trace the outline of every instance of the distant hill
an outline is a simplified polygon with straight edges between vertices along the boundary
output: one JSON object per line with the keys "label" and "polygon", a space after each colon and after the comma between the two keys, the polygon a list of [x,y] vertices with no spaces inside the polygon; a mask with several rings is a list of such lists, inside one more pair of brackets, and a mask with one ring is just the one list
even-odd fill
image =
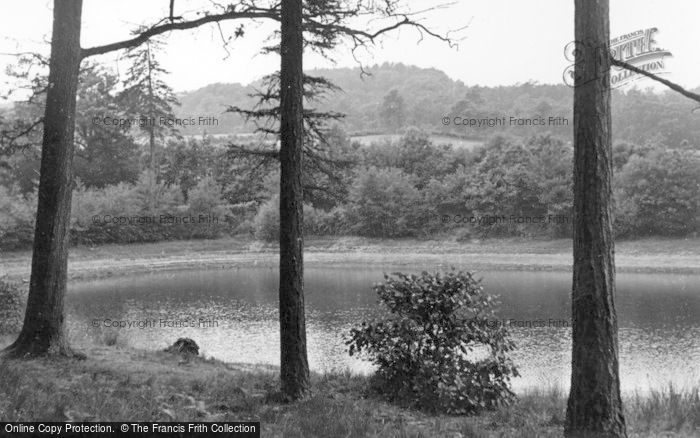
{"label": "distant hill", "polygon": [[250,107],[255,102],[247,95],[254,91],[253,86],[246,86],[236,83],[232,84],[214,83],[194,91],[178,94],[181,106],[175,109],[177,117],[187,118],[192,117],[196,119],[200,117],[216,117],[219,122],[217,126],[192,126],[183,130],[183,134],[188,135],[208,133],[213,134],[226,134],[247,132],[251,129],[245,129],[241,118],[230,113],[224,113],[229,106]]}
{"label": "distant hill", "polygon": [[[325,100],[314,104],[316,108],[327,111],[337,111],[346,115],[343,124],[348,132],[382,133],[387,131],[377,116],[384,97],[391,89],[396,89],[405,101],[405,111],[408,125],[424,126],[429,124],[425,115],[441,113],[447,111],[469,89],[462,82],[453,80],[444,73],[436,69],[427,69],[399,64],[382,64],[365,69],[372,75],[362,75],[360,68],[348,68],[313,70],[306,73],[315,76],[319,76],[328,79],[342,90],[334,93]],[[201,133],[205,130],[210,133],[229,133],[248,132],[253,128],[244,125],[242,118],[229,114],[221,114],[230,105],[250,109],[256,101],[248,96],[261,86],[261,81],[247,86],[236,84],[213,84],[194,91],[180,94],[182,105],[178,110],[178,116],[185,117],[204,115],[216,115],[220,122],[218,127],[196,127],[186,130],[186,134]],[[430,122],[439,122],[439,118]]]}
{"label": "distant hill", "polygon": [[[570,139],[573,128],[573,89],[562,83],[558,85],[526,83],[509,86],[487,87],[471,86],[452,79],[439,69],[385,63],[367,68],[370,76],[362,75],[359,67],[315,70],[306,73],[328,79],[342,90],[313,105],[319,110],[340,112],[347,116],[340,122],[345,131],[354,136],[370,138],[374,135],[393,134],[398,129],[389,125],[390,116],[382,115],[382,105],[386,96],[394,89],[403,102],[401,125],[418,127],[438,137],[447,136],[482,140],[499,133],[527,136],[549,132]],[[700,146],[700,124],[692,102],[673,92],[657,93],[635,90],[625,93],[613,90],[613,135],[616,140],[627,140],[639,143],[658,141],[674,146],[686,139]],[[194,126],[183,130],[185,135],[250,133],[255,129],[251,124],[246,125],[241,117],[224,112],[229,105],[247,109],[253,108],[257,100],[248,96],[261,86],[261,80],[249,85],[216,83],[178,96],[183,104],[177,110],[178,117],[216,116],[219,120],[218,126]],[[495,127],[470,128],[453,124],[455,116],[467,118],[539,118],[559,117],[567,119],[568,124],[501,128]],[[448,127],[442,121],[446,116],[450,122]]]}

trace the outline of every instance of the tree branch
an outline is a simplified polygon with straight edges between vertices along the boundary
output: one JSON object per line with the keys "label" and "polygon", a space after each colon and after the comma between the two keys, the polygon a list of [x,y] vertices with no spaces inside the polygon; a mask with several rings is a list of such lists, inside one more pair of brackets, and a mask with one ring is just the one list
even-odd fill
{"label": "tree branch", "polygon": [[17,145],[17,140],[30,134],[34,129],[43,124],[44,119],[42,117],[27,125],[23,126],[16,126],[17,131],[13,131],[9,129],[4,129],[0,130],[0,156],[11,155],[17,149],[24,148],[31,145],[30,144],[22,145]]}
{"label": "tree branch", "polygon": [[451,48],[456,47],[457,44],[447,36],[440,35],[432,31],[422,24],[412,20],[407,15],[403,15],[403,19],[391,25],[382,28],[374,32],[370,32],[337,24],[324,24],[309,18],[306,21],[312,28],[335,32],[351,38],[357,46],[364,45],[364,40],[373,43],[380,36],[404,26],[409,26],[418,29],[421,33],[425,33],[444,42],[448,43]]}
{"label": "tree branch", "polygon": [[678,85],[672,82],[662,78],[654,74],[636,67],[626,62],[618,60],[611,56],[611,63],[616,66],[620,67],[641,75],[648,77],[665,85],[671,89],[699,103],[700,103],[700,95],[689,91]]}
{"label": "tree branch", "polygon": [[85,48],[81,50],[81,59],[110,52],[117,50],[125,49],[137,46],[145,42],[154,36],[175,30],[185,30],[195,28],[208,23],[218,22],[226,20],[243,19],[259,19],[263,18],[279,20],[279,13],[272,9],[264,9],[252,8],[240,11],[231,10],[224,13],[207,15],[196,20],[177,22],[171,22],[164,24],[154,26],[140,33],[135,37],[127,40],[89,48]]}

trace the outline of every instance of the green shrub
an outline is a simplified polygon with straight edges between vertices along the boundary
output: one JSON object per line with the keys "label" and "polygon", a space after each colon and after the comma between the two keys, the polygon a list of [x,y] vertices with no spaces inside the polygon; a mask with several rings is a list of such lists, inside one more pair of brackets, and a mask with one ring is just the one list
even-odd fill
{"label": "green shrub", "polygon": [[[168,186],[163,183],[152,183],[147,171],[143,173],[136,184],[122,183],[102,188],[86,188],[79,183],[73,194],[73,206],[71,224],[71,236],[74,243],[91,245],[109,243],[151,242],[175,239],[216,238],[229,231],[229,225],[226,221],[229,212],[221,198],[221,187],[211,178],[203,178],[188,191],[189,205],[182,205],[182,195],[178,186]],[[185,223],[168,219],[161,220],[161,215],[180,218],[190,216],[195,221]],[[145,222],[135,219],[144,217],[153,219]],[[130,218],[134,220],[116,220],[119,218]]]}
{"label": "green shrub", "polygon": [[[545,135],[532,137],[525,143],[517,140],[499,136],[492,139],[481,151],[481,157],[472,168],[464,169],[466,175],[461,178],[445,178],[462,190],[462,202],[474,216],[505,216],[506,220],[495,221],[490,225],[481,225],[474,228],[475,233],[484,236],[506,236],[511,235],[528,236],[547,235],[551,237],[563,237],[569,235],[571,230],[573,197],[572,174],[573,148],[560,140]],[[563,217],[569,220],[549,223],[550,217]],[[537,222],[527,223],[527,218],[533,218]],[[511,221],[511,216],[523,219]]]}
{"label": "green shrub", "polygon": [[256,238],[263,241],[271,242],[279,240],[279,223],[280,219],[279,212],[279,197],[275,196],[265,203],[261,205],[254,219],[254,233]]}
{"label": "green shrub", "polygon": [[[230,212],[222,198],[222,191],[221,187],[212,177],[208,176],[200,180],[193,188],[188,191],[188,197],[189,213],[200,221],[196,226],[186,226],[185,229],[188,238],[214,238],[219,237],[230,230],[231,225],[226,221]],[[203,217],[203,222],[199,219]]]}
{"label": "green shrub", "polygon": [[[323,236],[326,235],[338,235],[343,233],[346,228],[345,210],[341,208],[337,207],[329,211],[325,211],[321,209],[312,207],[311,205],[304,204],[304,231],[305,235]],[[253,228],[255,237],[259,240],[269,242],[276,242],[279,238],[279,197],[275,196],[260,206],[256,215],[253,221]]]}
{"label": "green shrub", "polygon": [[346,233],[348,226],[347,227],[346,210],[342,207],[336,207],[328,211],[319,208],[315,208],[309,205],[304,205],[304,234],[317,236],[340,235]]}
{"label": "green shrub", "polygon": [[351,230],[363,236],[374,237],[404,237],[417,235],[424,223],[424,212],[416,208],[421,203],[420,191],[416,187],[416,178],[396,168],[382,168],[370,167],[359,171],[349,190],[349,201],[348,210],[351,214],[348,219],[352,225]]}
{"label": "green shrub", "polygon": [[[155,188],[156,198],[156,212],[149,212],[150,200],[148,193],[148,177],[144,172],[136,185],[122,183],[102,188],[87,188],[79,183],[73,193],[71,220],[71,239],[73,243],[89,245],[112,243],[150,242],[169,239],[171,228],[162,226],[155,222],[148,223],[138,222],[135,218],[170,213],[170,208],[175,203],[160,203],[161,194]],[[118,220],[121,218],[130,218],[130,220]]]}
{"label": "green shrub", "polygon": [[23,293],[21,288],[14,284],[5,282],[0,279],[0,335],[14,334],[19,332],[21,328],[24,307],[25,305]]}
{"label": "green shrub", "polygon": [[621,236],[645,236],[656,235],[681,236],[697,232],[700,226],[700,157],[692,150],[657,150],[642,156],[633,154],[615,178],[616,218],[616,233]]}
{"label": "green shrub", "polygon": [[30,194],[26,196],[21,195],[17,187],[10,187],[9,189],[0,185],[0,248],[7,249],[16,249],[32,246],[34,232],[35,214],[37,206],[37,198],[35,194]]}
{"label": "green shrub", "polygon": [[361,328],[352,329],[347,343],[350,355],[361,353],[369,357],[378,368],[374,377],[376,389],[391,400],[422,409],[458,414],[471,413],[485,408],[491,409],[510,403],[514,396],[509,387],[510,377],[519,375],[508,354],[514,347],[505,327],[497,322],[494,313],[496,302],[493,297],[485,293],[479,282],[468,272],[453,271],[431,274],[424,272],[420,276],[398,273],[385,277],[385,282],[375,286],[375,291],[389,313],[381,319],[369,323],[363,322]]}

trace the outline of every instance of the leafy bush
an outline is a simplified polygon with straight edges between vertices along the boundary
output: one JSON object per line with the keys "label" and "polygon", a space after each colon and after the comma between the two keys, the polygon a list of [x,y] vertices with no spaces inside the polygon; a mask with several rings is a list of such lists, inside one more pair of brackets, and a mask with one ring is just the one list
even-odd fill
{"label": "leafy bush", "polygon": [[[86,188],[80,183],[74,191],[71,229],[73,242],[85,244],[149,242],[173,239],[215,238],[229,231],[229,226],[226,220],[228,211],[221,197],[221,188],[211,177],[204,177],[188,191],[189,205],[183,205],[181,190],[176,186],[168,186],[161,182],[153,182],[145,171],[136,184],[119,184],[102,188]],[[192,219],[186,223],[170,219],[190,216]],[[144,217],[153,218],[149,221],[138,221]],[[114,218],[132,218],[128,220],[119,221]]]}
{"label": "leafy bush", "polygon": [[278,241],[279,239],[279,223],[280,219],[279,212],[279,196],[275,196],[261,205],[254,219],[254,229],[255,237],[260,240],[269,242]]}
{"label": "leafy bush", "polygon": [[[168,224],[159,223],[160,215],[180,213],[176,209],[181,197],[178,189],[157,183],[152,184],[147,172],[143,172],[136,184],[122,183],[102,188],[86,188],[80,182],[74,190],[71,217],[71,238],[74,243],[91,245],[109,243],[151,242],[170,239],[174,236],[179,236],[188,230],[180,230]],[[139,219],[145,217],[155,217],[155,219],[147,222]]]}
{"label": "leafy bush", "polygon": [[[338,235],[343,233],[347,227],[344,209],[337,207],[327,211],[304,204],[304,234],[318,236],[329,235]],[[279,238],[279,197],[275,196],[261,205],[253,221],[254,234],[257,239],[268,242],[276,242]]]}
{"label": "leafy bush", "polygon": [[141,213],[148,214],[170,213],[171,209],[183,203],[182,194],[178,187],[174,185],[168,185],[164,182],[160,181],[156,178],[151,178],[150,171],[147,170],[142,172],[133,188],[137,202],[132,206],[132,210],[138,209]]}
{"label": "leafy bush", "polygon": [[642,156],[632,155],[615,179],[616,211],[616,230],[619,236],[634,235],[638,236],[653,235],[686,235],[697,231],[700,226],[700,165],[700,159],[694,151],[686,150],[657,150]]}
{"label": "leafy bush", "polygon": [[34,218],[37,205],[37,199],[35,194],[31,194],[26,196],[21,195],[16,187],[6,188],[0,185],[0,247],[8,249],[15,249],[30,246],[33,240],[35,218]]}
{"label": "leafy bush", "polygon": [[[573,148],[561,141],[547,135],[531,137],[526,143],[505,137],[495,137],[481,151],[481,156],[474,167],[466,170],[468,174],[461,178],[451,178],[452,185],[461,183],[463,202],[474,216],[506,216],[506,221],[494,221],[492,225],[483,225],[476,228],[477,233],[484,235],[548,235],[552,237],[562,237],[569,234],[572,215],[573,195],[572,176]],[[558,221],[550,222],[551,218],[565,218],[569,219],[562,223]],[[528,218],[533,218],[536,222],[528,223]],[[511,216],[518,217],[515,221],[510,221]]]}
{"label": "leafy bush", "polygon": [[[103,187],[87,187],[78,179],[73,191],[70,224],[71,243],[90,245],[114,243],[152,242],[175,239],[214,238],[230,233],[242,222],[227,221],[230,217],[231,209],[222,198],[220,185],[211,177],[204,177],[192,186],[187,193],[189,204],[183,204],[183,196],[179,187],[161,182],[153,182],[146,170],[134,184],[124,182]],[[8,188],[0,185],[0,249],[30,248],[33,240],[34,222],[37,200],[35,191],[23,196],[15,187]],[[237,215],[242,219],[246,213],[242,211]],[[179,218],[188,217],[186,222]]]}
{"label": "leafy bush", "polygon": [[18,333],[21,329],[23,310],[25,305],[22,290],[18,286],[0,280],[0,335],[11,334]]}
{"label": "leafy bush", "polygon": [[304,205],[304,230],[305,234],[317,236],[336,235],[343,235],[347,230],[346,210],[342,207],[335,207],[328,211],[319,208],[315,208],[309,205]]}
{"label": "leafy bush", "polygon": [[350,213],[349,221],[353,223],[352,230],[363,236],[376,237],[405,237],[417,234],[424,222],[424,212],[416,208],[421,202],[420,194],[415,185],[415,178],[399,169],[371,167],[359,172],[350,189],[348,209]]}
{"label": "leafy bush", "polygon": [[196,226],[187,226],[188,238],[215,238],[220,236],[229,230],[229,225],[227,221],[230,213],[225,202],[222,198],[222,188],[212,177],[208,176],[199,181],[193,188],[188,191],[188,196],[189,214],[198,219],[201,217],[205,221],[209,220],[211,223],[200,223]]}
{"label": "leafy bush", "polygon": [[457,414],[469,413],[483,409],[492,409],[509,403],[515,395],[509,388],[510,378],[519,375],[508,354],[514,347],[505,327],[496,320],[494,312],[496,303],[493,297],[485,293],[479,282],[469,272],[453,271],[431,274],[424,272],[420,276],[397,273],[392,277],[385,275],[385,282],[375,286],[375,291],[389,314],[382,318],[353,329],[347,343],[350,355],[361,353],[369,357],[378,367],[374,380],[376,388],[390,399],[418,408]]}
{"label": "leafy bush", "polygon": [[187,200],[191,210],[203,213],[207,212],[214,213],[222,213],[225,211],[220,209],[224,204],[221,195],[221,187],[213,178],[208,176],[202,179],[192,188],[188,192]]}

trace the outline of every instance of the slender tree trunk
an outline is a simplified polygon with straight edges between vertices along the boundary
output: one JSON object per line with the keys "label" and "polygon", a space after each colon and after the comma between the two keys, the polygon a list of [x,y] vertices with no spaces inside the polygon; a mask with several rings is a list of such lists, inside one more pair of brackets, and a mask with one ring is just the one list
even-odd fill
{"label": "slender tree trunk", "polygon": [[574,101],[574,218],[572,314],[572,364],[571,387],[567,409],[565,432],[567,437],[626,437],[620,392],[616,311],[613,300],[615,279],[611,191],[612,167],[611,139],[609,32],[609,0],[575,0],[575,36],[579,52],[576,58]]}
{"label": "slender tree trunk", "polygon": [[303,198],[301,178],[302,172],[303,114],[303,46],[302,23],[302,0],[284,0],[281,4],[281,84],[280,104],[281,108],[280,125],[281,147],[280,152],[281,174],[280,199],[280,283],[279,288],[281,363],[281,388],[284,395],[291,400],[299,398],[308,389],[309,373],[307,356],[303,283]]}
{"label": "slender tree trunk", "polygon": [[45,110],[39,188],[30,285],[27,307],[23,327],[19,337],[5,352],[10,358],[46,354],[76,355],[68,345],[64,330],[64,300],[67,276],[68,233],[71,207],[73,143],[75,124],[76,96],[80,61],[80,37],[82,0],[55,0],[48,90]]}
{"label": "slender tree trunk", "polygon": [[[149,204],[151,213],[155,212],[156,196],[156,189],[155,185],[157,180],[156,170],[155,147],[155,129],[154,124],[149,124],[149,140],[150,162],[150,179],[149,183],[150,187],[150,197]],[[147,55],[147,68],[148,82],[149,104],[150,113],[147,117],[155,117],[155,111],[153,107],[153,101],[154,97],[152,81],[152,69],[150,49],[150,43],[146,41]]]}

